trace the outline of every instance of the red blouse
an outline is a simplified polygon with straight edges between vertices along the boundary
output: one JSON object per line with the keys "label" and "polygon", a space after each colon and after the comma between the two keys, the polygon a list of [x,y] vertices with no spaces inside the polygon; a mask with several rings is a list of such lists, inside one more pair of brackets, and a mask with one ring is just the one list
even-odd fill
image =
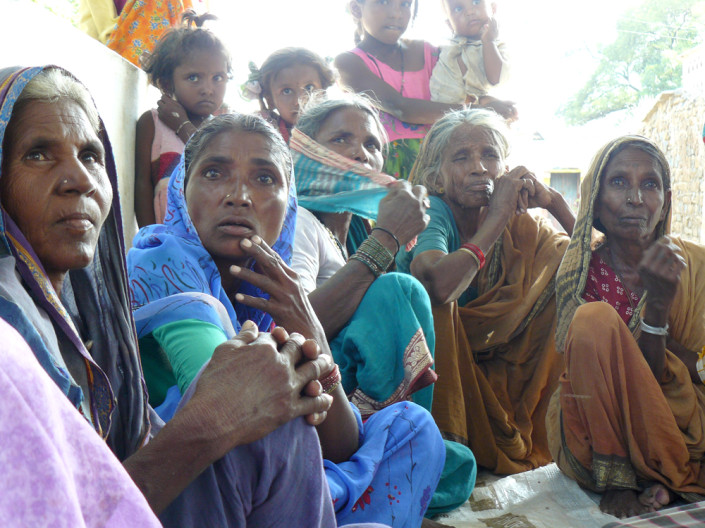
{"label": "red blouse", "polygon": [[606,302],[615,308],[626,324],[628,324],[633,314],[633,310],[632,306],[636,308],[641,298],[625,287],[613,269],[607,264],[603,260],[597,252],[593,252],[590,262],[588,273],[588,277],[582,297],[588,302],[592,302],[599,301]]}

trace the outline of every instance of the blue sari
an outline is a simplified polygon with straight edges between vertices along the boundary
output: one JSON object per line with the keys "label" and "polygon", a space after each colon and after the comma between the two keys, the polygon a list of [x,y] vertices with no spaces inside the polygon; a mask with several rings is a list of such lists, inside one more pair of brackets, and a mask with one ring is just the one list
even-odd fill
{"label": "blue sari", "polygon": [[[359,450],[347,461],[337,465],[324,460],[326,473],[338,524],[375,522],[395,527],[418,527],[438,483],[445,458],[445,450],[438,429],[427,411],[409,402],[401,402],[378,413],[363,424],[359,412],[354,407],[359,429]],[[269,331],[273,322],[269,314],[238,304],[233,304],[222,288],[219,272],[209,253],[203,246],[190,218],[184,196],[184,167],[183,161],[169,181],[167,212],[164,225],[149,226],[140,230],[128,255],[128,271],[138,333],[142,337],[164,324],[187,319],[199,319],[219,327],[228,336],[232,336],[246,319],[254,320],[262,331]],[[286,263],[290,264],[297,206],[295,185],[292,174],[289,179],[289,201],[282,231],[273,248]],[[243,282],[239,291],[244,294],[265,297],[265,293]]]}

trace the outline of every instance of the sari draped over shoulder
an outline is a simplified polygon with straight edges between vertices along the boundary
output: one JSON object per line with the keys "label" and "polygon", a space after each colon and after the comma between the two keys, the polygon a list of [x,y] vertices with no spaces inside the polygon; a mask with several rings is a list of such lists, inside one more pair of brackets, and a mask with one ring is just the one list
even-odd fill
{"label": "sari draped over shoulder", "polygon": [[[436,370],[438,374],[433,403],[433,414],[445,438],[469,445],[479,464],[499,474],[512,474],[528,470],[551,462],[544,423],[549,397],[555,389],[563,366],[554,344],[555,312],[554,277],[568,241],[566,235],[556,232],[544,222],[526,214],[512,218],[488,255],[486,265],[478,274],[478,297],[461,307],[457,301],[434,307],[433,313],[437,339]],[[458,250],[449,246],[448,251]]]}
{"label": "sari draped over shoulder", "polygon": [[[585,487],[598,492],[613,489],[640,489],[658,481],[688,501],[702,500],[705,489],[705,395],[702,384],[694,384],[684,363],[667,349],[665,371],[661,381],[655,378],[638,345],[641,315],[648,300],[648,290],[641,298],[627,324],[608,302],[586,302],[583,298],[594,246],[593,224],[601,177],[614,151],[630,142],[653,143],[641,136],[625,136],[607,144],[598,153],[582,184],[580,208],[574,233],[556,279],[558,317],[556,337],[559,348],[566,355],[566,369],[560,380],[560,387],[551,400],[547,421],[551,451],[561,470]],[[705,320],[702,309],[705,298],[705,247],[670,235],[686,262],[669,316],[669,337],[691,351],[700,351],[705,343]],[[657,238],[667,233],[671,209],[669,202],[666,218],[656,226]],[[667,171],[663,176],[665,188],[670,188],[670,175]]]}
{"label": "sari draped over shoulder", "polygon": [[[130,308],[115,165],[105,131],[99,135],[106,150],[105,167],[113,193],[113,204],[100,234],[92,263],[87,268],[68,272],[61,292],[55,292],[35,252],[3,208],[0,217],[0,317],[16,329],[14,336],[1,328],[8,350],[3,359],[1,418],[5,418],[0,432],[17,436],[4,443],[0,459],[4,464],[0,519],[25,526],[159,526],[140,492],[120,464],[105,448],[106,444],[121,461],[130,456],[164,425],[149,407],[137,349],[137,339]],[[159,516],[164,526],[235,526],[312,525],[330,527],[336,525],[315,432],[302,418],[293,420],[262,439],[234,449],[205,469]],[[30,80],[44,68],[0,70],[0,149],[17,98]],[[21,337],[35,355],[15,362],[13,353],[24,354],[27,348],[17,341]],[[38,365],[50,376],[40,381],[29,367]],[[23,466],[31,468],[32,475],[23,474]],[[56,401],[56,394],[66,396],[67,401]],[[24,386],[34,378],[37,386]],[[91,439],[92,429],[101,435]],[[60,392],[50,390],[53,382]],[[13,422],[9,417],[23,415]]]}
{"label": "sari draped over shoulder", "polygon": [[[326,478],[338,524],[377,522],[405,526],[419,525],[441,473],[444,457],[440,436],[428,413],[408,402],[400,402],[376,414],[363,424],[358,412],[359,447],[350,460],[337,464],[324,460]],[[269,331],[273,323],[272,317],[266,313],[239,303],[233,304],[223,289],[218,269],[209,253],[202,243],[189,215],[184,196],[184,162],[172,176],[169,183],[167,212],[164,224],[145,227],[140,230],[128,255],[128,265],[134,312],[139,335],[143,336],[162,325],[188,319],[196,319],[214,324],[223,330],[226,335],[233,335],[247,319],[254,321],[262,331]],[[296,183],[290,173],[288,205],[281,233],[272,247],[287,265],[291,262],[292,248],[297,212]],[[266,297],[264,292],[243,281],[238,292],[251,296]],[[304,480],[322,469],[309,462],[304,472]],[[418,464],[418,452],[433,451],[424,464]],[[400,496],[389,502],[390,486],[397,486]],[[277,448],[284,458],[291,456],[278,444]],[[208,486],[215,490],[221,483],[210,481]],[[193,392],[195,383],[191,383],[184,397]],[[291,525],[301,526],[304,521],[292,520]],[[224,497],[223,501],[230,502],[231,497]],[[289,423],[303,422],[300,418]]]}
{"label": "sari draped over shoulder", "polygon": [[[331,351],[341,371],[343,387],[364,418],[385,407],[404,400],[411,400],[431,411],[432,385],[437,377],[432,369],[435,339],[429,298],[421,284],[415,278],[390,272],[373,282],[349,322],[330,343]],[[398,181],[389,175],[371,170],[354,161],[326,148],[294,128],[290,143],[293,158],[299,204],[312,211],[327,213],[349,212],[369,220],[376,220],[380,201],[387,193],[387,186]]]}
{"label": "sari draped over shoulder", "polygon": [[[136,343],[134,324],[131,318],[124,260],[124,248],[116,170],[109,140],[101,122],[100,138],[106,151],[106,169],[113,192],[112,206],[99,237],[93,261],[87,268],[69,271],[60,293],[55,291],[33,249],[16,224],[3,209],[0,219],[0,316],[14,327],[31,347],[40,364],[71,402],[106,440],[112,451],[123,461],[146,442],[150,429],[147,399]],[[14,68],[0,71],[0,145],[2,145],[14,104],[27,83],[44,68],[37,67],[20,69]],[[86,382],[83,386],[71,376],[67,363],[85,370]]]}
{"label": "sari draped over shoulder", "polygon": [[[162,325],[186,319],[197,319],[217,325],[229,338],[239,332],[241,324],[248,320],[255,322],[261,331],[269,331],[273,323],[271,316],[263,311],[241,304],[233,305],[222,287],[220,274],[214,261],[202,243],[188,213],[184,195],[185,168],[182,159],[178,168],[173,172],[169,182],[167,208],[164,224],[147,226],[139,231],[135,237],[127,258],[129,285],[137,330],[140,338]],[[279,254],[286,264],[290,264],[295,226],[297,204],[293,175],[290,175],[288,203],[282,230],[272,249]],[[255,287],[243,281],[238,292],[249,296],[267,298],[267,294]]]}

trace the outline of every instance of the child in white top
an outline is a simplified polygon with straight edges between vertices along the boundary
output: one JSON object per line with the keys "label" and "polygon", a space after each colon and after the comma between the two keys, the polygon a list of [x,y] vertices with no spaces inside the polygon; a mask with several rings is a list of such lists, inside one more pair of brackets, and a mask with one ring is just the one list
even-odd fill
{"label": "child in white top", "polygon": [[447,19],[454,35],[449,46],[442,46],[439,60],[435,67],[430,81],[431,99],[435,101],[454,104],[463,103],[492,108],[508,120],[516,120],[517,112],[513,102],[497,100],[488,94],[489,90],[507,79],[509,70],[505,45],[498,40],[499,35],[498,24],[495,16],[496,4],[487,0],[442,0]]}

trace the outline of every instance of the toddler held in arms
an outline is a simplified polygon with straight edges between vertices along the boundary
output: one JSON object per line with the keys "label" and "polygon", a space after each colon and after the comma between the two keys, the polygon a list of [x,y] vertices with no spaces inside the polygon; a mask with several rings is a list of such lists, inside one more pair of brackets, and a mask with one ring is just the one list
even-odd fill
{"label": "toddler held in arms", "polygon": [[488,94],[490,90],[508,79],[509,67],[505,44],[499,41],[499,31],[497,19],[495,18],[496,4],[487,0],[441,0],[447,17],[447,22],[453,32],[453,37],[448,46],[442,46],[438,62],[434,68],[430,82],[431,100],[451,104],[466,104],[493,109],[510,122],[516,120],[518,116],[514,102],[500,100]]}

